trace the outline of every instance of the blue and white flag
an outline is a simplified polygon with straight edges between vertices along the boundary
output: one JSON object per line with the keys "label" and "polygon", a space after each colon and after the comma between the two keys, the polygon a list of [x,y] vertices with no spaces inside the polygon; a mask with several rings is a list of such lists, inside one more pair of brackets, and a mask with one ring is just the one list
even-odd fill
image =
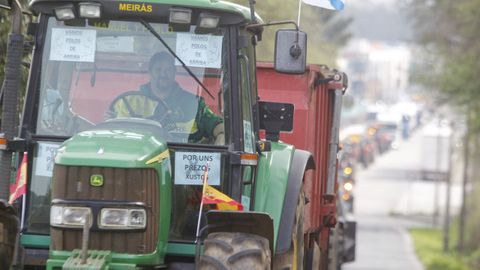
{"label": "blue and white flag", "polygon": [[344,6],[344,0],[302,0],[304,3],[315,6],[332,10],[343,10]]}

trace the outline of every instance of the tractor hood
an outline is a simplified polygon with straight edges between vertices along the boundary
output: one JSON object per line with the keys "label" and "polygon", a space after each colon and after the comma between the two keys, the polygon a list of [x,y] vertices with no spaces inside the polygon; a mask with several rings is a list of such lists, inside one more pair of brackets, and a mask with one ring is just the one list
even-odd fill
{"label": "tractor hood", "polygon": [[85,166],[134,168],[147,167],[146,162],[160,153],[164,152],[167,149],[166,140],[170,135],[155,122],[142,119],[117,119],[104,122],[93,129],[79,133],[63,143],[58,150],[55,161],[56,164],[66,165]]}

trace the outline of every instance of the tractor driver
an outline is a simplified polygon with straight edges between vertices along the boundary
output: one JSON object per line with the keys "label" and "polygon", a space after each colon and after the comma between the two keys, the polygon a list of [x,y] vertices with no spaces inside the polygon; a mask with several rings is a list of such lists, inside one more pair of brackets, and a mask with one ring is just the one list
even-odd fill
{"label": "tractor driver", "polygon": [[[193,94],[181,88],[175,80],[176,68],[174,62],[174,58],[167,52],[163,51],[155,54],[150,58],[149,65],[149,70],[150,80],[147,84],[141,85],[139,91],[157,104],[154,110],[152,119],[159,122],[171,132],[184,132],[189,133],[188,138],[188,142],[212,142],[218,145],[223,145],[225,142],[223,119],[212,111],[206,104],[204,98]],[[106,113],[112,116],[121,116],[120,109],[116,106],[112,107],[116,113]]]}

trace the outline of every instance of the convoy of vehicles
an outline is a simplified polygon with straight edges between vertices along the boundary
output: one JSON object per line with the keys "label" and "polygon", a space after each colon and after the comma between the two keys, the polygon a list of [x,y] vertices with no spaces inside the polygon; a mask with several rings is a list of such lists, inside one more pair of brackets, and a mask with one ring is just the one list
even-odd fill
{"label": "convoy of vehicles", "polygon": [[[24,152],[28,154],[26,201],[21,207],[21,229],[15,251],[23,251],[14,262],[17,268],[32,269],[194,269],[327,269],[330,257],[341,253],[331,250],[331,233],[337,222],[337,159],[341,98],[346,87],[345,74],[313,65],[306,67],[306,35],[297,29],[277,31],[275,65],[255,65],[255,47],[265,26],[278,23],[264,24],[254,11],[253,2],[249,8],[226,2],[202,0],[129,2],[116,0],[84,1],[72,0],[66,1],[32,0],[29,7],[39,20],[30,24],[29,33],[34,37],[34,48],[20,125],[16,134],[18,76],[11,75],[20,69],[23,38],[17,34],[10,37],[6,78],[15,82],[5,88],[2,116],[2,186],[16,172],[10,170],[13,159],[17,169]],[[201,106],[223,119],[224,139],[220,144],[209,140],[192,140],[191,133],[198,128],[198,118],[176,125],[170,105],[138,93],[139,86],[148,82],[149,58],[159,51],[167,52],[176,59],[175,81],[198,102],[184,108],[195,112]],[[243,205],[244,211],[219,211],[210,207],[200,208],[203,181],[208,175],[208,183]],[[105,120],[106,111],[116,106],[121,101],[126,109],[122,117]],[[165,109],[160,120],[148,108],[152,105]],[[18,17],[18,2],[10,2],[14,16]],[[352,248],[349,255],[338,255],[352,260]]]}

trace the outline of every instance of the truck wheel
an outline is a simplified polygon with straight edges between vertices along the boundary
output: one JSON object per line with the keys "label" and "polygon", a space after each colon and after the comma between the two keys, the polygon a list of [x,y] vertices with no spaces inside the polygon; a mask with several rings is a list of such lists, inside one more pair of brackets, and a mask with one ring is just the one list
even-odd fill
{"label": "truck wheel", "polygon": [[292,243],[289,251],[284,254],[275,257],[274,262],[273,268],[276,270],[300,270],[304,268],[304,232],[303,228],[304,224],[304,217],[305,195],[302,187],[299,195],[299,199],[297,203],[296,216],[293,228],[292,235]]}
{"label": "truck wheel", "polygon": [[271,254],[269,246],[269,242],[266,238],[256,235],[245,233],[233,233],[221,232],[209,234],[204,243],[204,252],[200,259],[199,270],[242,270],[246,269],[259,270],[266,270],[270,269],[271,261]]}

